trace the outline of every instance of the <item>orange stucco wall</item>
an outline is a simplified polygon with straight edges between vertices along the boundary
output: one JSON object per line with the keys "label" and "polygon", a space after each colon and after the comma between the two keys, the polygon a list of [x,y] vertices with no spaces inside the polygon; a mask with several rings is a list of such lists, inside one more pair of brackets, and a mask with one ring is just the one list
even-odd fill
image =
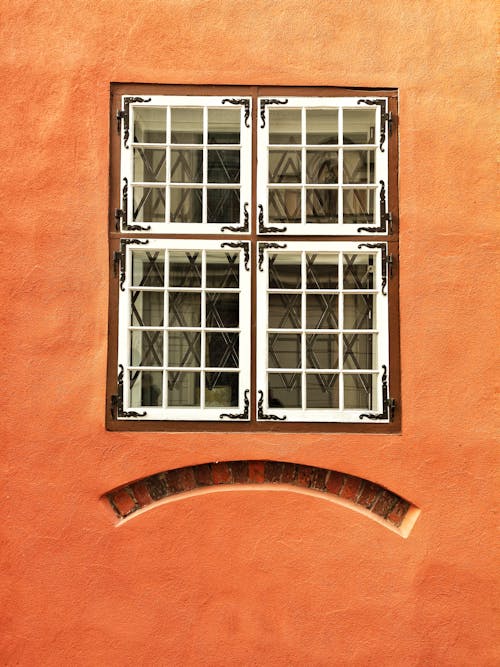
{"label": "orange stucco wall", "polygon": [[[493,479],[495,439],[493,425],[494,324],[493,43],[493,0],[317,0],[47,1],[1,1],[2,286],[2,512],[1,589],[3,601],[0,663],[19,665],[497,665],[492,608]],[[401,326],[403,417],[402,435],[176,434],[106,432],[104,425],[108,282],[107,202],[110,81],[185,83],[393,86],[400,90]],[[118,527],[100,498],[107,490],[159,471],[208,461],[258,458],[290,461],[338,470],[384,485],[421,507],[421,515],[407,540],[350,509],[305,494],[245,490],[198,495],[159,506]]]}

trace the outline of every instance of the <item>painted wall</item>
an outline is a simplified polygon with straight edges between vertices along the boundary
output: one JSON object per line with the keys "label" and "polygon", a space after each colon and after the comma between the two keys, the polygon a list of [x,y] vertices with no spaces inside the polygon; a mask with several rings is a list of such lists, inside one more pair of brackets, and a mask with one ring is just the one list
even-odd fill
{"label": "painted wall", "polygon": [[[253,1],[228,0],[50,1],[1,1],[2,286],[2,510],[2,665],[497,665],[491,604],[495,443],[493,425],[494,322],[493,45],[493,0]],[[373,86],[396,86],[400,91],[401,301],[403,428],[402,435],[261,435],[111,433],[104,429],[108,280],[107,238],[109,87],[110,81]],[[285,492],[236,491],[195,496],[160,506],[118,526],[99,496],[110,489],[155,472],[209,461],[259,458],[290,461],[333,469],[372,480],[411,500],[423,511],[407,540],[354,511],[316,498]]]}

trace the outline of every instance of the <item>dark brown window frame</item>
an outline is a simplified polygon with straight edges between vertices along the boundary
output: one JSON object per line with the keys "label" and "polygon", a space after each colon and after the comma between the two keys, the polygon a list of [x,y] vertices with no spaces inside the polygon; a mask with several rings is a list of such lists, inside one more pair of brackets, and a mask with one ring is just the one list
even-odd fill
{"label": "dark brown window frame", "polygon": [[[398,189],[398,90],[393,88],[351,88],[327,86],[320,87],[217,85],[189,85],[112,83],[110,94],[109,245],[109,264],[110,268],[108,352],[105,425],[107,429],[113,431],[184,432],[264,432],[297,433],[311,432],[326,433],[400,433],[402,421],[399,310],[399,222]],[[253,128],[258,122],[257,97],[388,97],[388,111],[392,116],[391,128],[386,137],[389,167],[388,180],[388,209],[392,215],[392,228],[387,235],[374,234],[359,236],[308,236],[307,241],[358,241],[374,243],[381,242],[387,243],[388,253],[393,256],[392,275],[388,292],[389,318],[389,384],[391,397],[396,402],[391,422],[382,423],[374,421],[360,423],[257,421],[256,408],[255,358],[256,350],[255,320],[252,324],[252,360],[250,410],[250,421],[238,422],[118,420],[114,417],[113,398],[117,391],[118,317],[119,278],[114,263],[114,253],[119,250],[121,238],[151,238],[151,235],[138,232],[121,232],[116,230],[115,210],[120,206],[120,135],[117,131],[116,111],[121,108],[121,96],[126,95],[220,95],[233,97],[246,96],[253,98],[252,111]],[[256,189],[257,137],[254,131],[252,141],[252,204],[251,233],[245,234],[197,235],[199,239],[248,241],[255,247],[256,242],[269,240],[269,235],[258,234],[256,222]],[[252,312],[254,318],[256,295],[256,269],[257,253],[252,251]],[[193,235],[175,234],[176,239],[193,239]],[[287,236],[288,241],[302,241],[304,236]],[[172,234],[154,234],[154,238],[173,238]]]}

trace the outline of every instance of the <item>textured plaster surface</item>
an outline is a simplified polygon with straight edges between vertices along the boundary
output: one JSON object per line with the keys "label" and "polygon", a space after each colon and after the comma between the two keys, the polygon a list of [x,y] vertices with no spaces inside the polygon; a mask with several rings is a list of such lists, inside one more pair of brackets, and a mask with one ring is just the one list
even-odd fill
{"label": "textured plaster surface", "polygon": [[[1,662],[8,665],[498,665],[492,607],[495,445],[494,413],[495,191],[493,176],[494,2],[487,0],[351,1],[241,0],[42,1],[0,2],[2,187],[2,447]],[[400,88],[401,331],[403,422],[402,435],[108,433],[104,427],[108,281],[107,241],[109,82],[136,82],[379,86]],[[283,460],[329,468],[372,480],[411,500],[423,511],[407,541],[348,509],[298,494],[236,492],[201,495],[166,505],[115,528],[99,498],[107,490],[159,471],[213,460],[260,459]]]}

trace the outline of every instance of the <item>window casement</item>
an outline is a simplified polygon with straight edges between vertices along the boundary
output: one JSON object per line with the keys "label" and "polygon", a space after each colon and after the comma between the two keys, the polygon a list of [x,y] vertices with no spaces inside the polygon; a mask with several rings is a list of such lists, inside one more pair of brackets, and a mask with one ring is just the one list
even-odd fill
{"label": "window casement", "polygon": [[115,84],[112,91],[112,111],[119,125],[111,138],[110,237],[112,271],[107,426],[117,430],[286,430],[395,432],[400,429],[398,298],[397,138],[391,124],[398,106],[395,90],[372,91],[326,88],[209,87]]}

